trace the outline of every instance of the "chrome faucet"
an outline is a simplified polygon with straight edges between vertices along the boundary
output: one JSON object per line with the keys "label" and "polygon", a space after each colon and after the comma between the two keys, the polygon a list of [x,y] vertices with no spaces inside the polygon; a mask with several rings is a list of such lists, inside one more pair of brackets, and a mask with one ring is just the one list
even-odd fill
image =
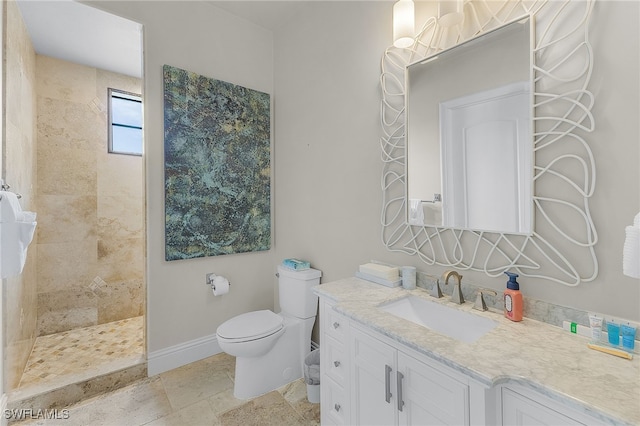
{"label": "chrome faucet", "polygon": [[454,284],[453,293],[452,291],[451,301],[457,304],[461,304],[464,303],[464,298],[461,289],[461,281],[463,276],[457,273],[456,271],[451,270],[445,272],[442,276],[445,285],[448,285],[448,281],[451,276],[455,277],[457,279],[457,283]]}

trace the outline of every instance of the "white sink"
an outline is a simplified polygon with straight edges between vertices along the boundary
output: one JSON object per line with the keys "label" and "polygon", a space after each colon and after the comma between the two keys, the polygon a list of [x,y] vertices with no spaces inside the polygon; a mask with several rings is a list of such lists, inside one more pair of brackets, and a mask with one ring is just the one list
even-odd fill
{"label": "white sink", "polygon": [[390,302],[383,303],[377,307],[382,310],[391,314],[463,342],[472,343],[497,326],[498,323],[490,319],[453,308],[414,296],[409,296]]}

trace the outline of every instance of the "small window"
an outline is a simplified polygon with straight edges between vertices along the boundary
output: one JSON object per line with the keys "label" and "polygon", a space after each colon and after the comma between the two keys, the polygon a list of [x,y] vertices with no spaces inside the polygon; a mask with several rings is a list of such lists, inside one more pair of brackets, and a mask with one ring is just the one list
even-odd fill
{"label": "small window", "polygon": [[113,153],[135,155],[142,155],[142,100],[140,95],[130,93],[110,88],[108,91],[109,97],[109,152]]}

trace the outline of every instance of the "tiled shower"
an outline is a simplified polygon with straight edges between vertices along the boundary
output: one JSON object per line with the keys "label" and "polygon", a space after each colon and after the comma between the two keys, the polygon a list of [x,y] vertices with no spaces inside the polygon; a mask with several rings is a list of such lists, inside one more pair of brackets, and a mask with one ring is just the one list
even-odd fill
{"label": "tiled shower", "polygon": [[131,364],[141,364],[144,359],[144,195],[143,164],[141,156],[109,154],[107,150],[108,87],[135,93],[141,93],[140,79],[35,54],[17,7],[13,1],[7,4],[7,32],[11,35],[6,48],[6,101],[7,120],[5,152],[7,162],[6,179],[16,191],[24,193],[23,207],[38,212],[36,235],[29,249],[27,264],[21,277],[8,281],[5,313],[7,362],[5,366],[6,390],[19,392],[28,387],[57,386],[67,381],[104,374],[110,370],[121,370]]}

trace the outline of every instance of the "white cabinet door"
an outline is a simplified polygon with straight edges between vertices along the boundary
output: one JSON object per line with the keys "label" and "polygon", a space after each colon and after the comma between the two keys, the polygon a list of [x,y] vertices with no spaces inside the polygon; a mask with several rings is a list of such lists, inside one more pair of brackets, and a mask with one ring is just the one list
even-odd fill
{"label": "white cabinet door", "polygon": [[458,381],[438,371],[430,366],[399,351],[398,358],[398,371],[402,378],[398,382],[399,397],[404,403],[402,409],[399,413],[399,424],[404,425],[469,425],[469,389],[467,384]]}
{"label": "white cabinet door", "polygon": [[503,425],[515,426],[544,425],[554,426],[557,425],[577,425],[584,424],[576,420],[522,395],[507,388],[502,388],[502,421]]}
{"label": "white cabinet door", "polygon": [[396,363],[397,351],[393,348],[353,327],[350,331],[351,371],[351,417],[353,425],[383,425],[388,426],[397,425],[397,399],[395,393]]}

